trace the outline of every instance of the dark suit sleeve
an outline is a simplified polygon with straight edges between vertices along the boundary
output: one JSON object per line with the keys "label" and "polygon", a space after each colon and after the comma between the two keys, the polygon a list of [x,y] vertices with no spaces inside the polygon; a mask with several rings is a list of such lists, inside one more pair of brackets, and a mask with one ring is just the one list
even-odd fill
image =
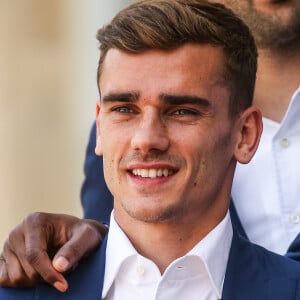
{"label": "dark suit sleeve", "polygon": [[84,218],[94,219],[104,223],[108,224],[110,215],[113,205],[113,200],[112,196],[107,187],[104,179],[103,170],[103,164],[102,157],[97,156],[94,151],[95,151],[96,141],[96,127],[94,123],[90,133],[90,137],[86,153],[86,157],[84,167],[85,178],[83,184],[81,192],[81,202],[83,207],[84,213]]}

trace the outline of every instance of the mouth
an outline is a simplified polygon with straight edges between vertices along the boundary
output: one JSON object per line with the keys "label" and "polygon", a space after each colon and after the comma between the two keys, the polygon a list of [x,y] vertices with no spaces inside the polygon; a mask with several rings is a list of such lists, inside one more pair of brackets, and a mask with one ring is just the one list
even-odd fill
{"label": "mouth", "polygon": [[287,2],[287,0],[273,0],[272,2],[275,4],[281,4]]}
{"label": "mouth", "polygon": [[176,173],[176,171],[172,169],[162,168],[136,168],[131,170],[130,169],[130,173],[135,176],[137,177],[148,178],[168,177]]}
{"label": "mouth", "polygon": [[269,3],[270,4],[274,4],[274,5],[278,4],[282,4],[286,2],[289,2],[289,0],[265,0],[260,2],[267,4]]}

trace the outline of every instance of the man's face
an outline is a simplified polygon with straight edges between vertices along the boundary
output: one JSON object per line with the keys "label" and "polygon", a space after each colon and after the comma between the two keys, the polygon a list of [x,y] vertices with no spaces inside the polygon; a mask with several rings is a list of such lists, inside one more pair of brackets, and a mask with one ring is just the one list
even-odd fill
{"label": "man's face", "polygon": [[109,50],[105,59],[100,81],[101,99],[97,119],[98,133],[96,153],[103,154],[105,178],[115,200],[115,215],[117,219],[122,217],[149,222],[157,222],[173,220],[184,215],[188,217],[197,216],[212,207],[216,203],[221,203],[222,207],[226,207],[230,191],[232,178],[235,166],[234,151],[237,133],[235,121],[229,117],[228,108],[230,94],[223,77],[224,59],[222,50],[208,45],[194,45],[188,44],[172,51],[151,50],[141,54],[128,54],[116,49]]}
{"label": "man's face", "polygon": [[235,11],[247,24],[255,37],[257,44],[259,48],[284,49],[288,47],[299,47],[300,43],[300,0],[213,0],[213,2],[221,2]]}

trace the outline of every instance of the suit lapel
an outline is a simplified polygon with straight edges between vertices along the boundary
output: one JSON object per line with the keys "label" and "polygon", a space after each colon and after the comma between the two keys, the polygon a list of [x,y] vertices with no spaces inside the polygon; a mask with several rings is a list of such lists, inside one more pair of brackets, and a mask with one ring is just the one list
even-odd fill
{"label": "suit lapel", "polygon": [[232,198],[230,202],[230,206],[229,208],[231,220],[234,227],[241,236],[247,239],[248,239],[247,235],[243,227],[237,212],[233,201]]}
{"label": "suit lapel", "polygon": [[266,291],[267,278],[264,276],[266,272],[261,272],[261,266],[260,261],[257,261],[258,257],[254,255],[252,247],[253,245],[239,236],[234,228],[233,237],[224,283],[222,296],[222,300],[264,300],[268,299]]}

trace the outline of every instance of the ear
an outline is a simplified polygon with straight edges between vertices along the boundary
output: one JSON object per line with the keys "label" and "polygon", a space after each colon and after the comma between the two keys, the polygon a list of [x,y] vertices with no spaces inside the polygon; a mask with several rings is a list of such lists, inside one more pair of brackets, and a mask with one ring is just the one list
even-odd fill
{"label": "ear", "polygon": [[245,164],[250,162],[256,151],[259,144],[263,126],[262,123],[262,117],[261,113],[259,109],[253,106],[243,111],[239,118],[239,131],[238,140],[235,151],[235,156],[238,162]]}
{"label": "ear", "polygon": [[96,104],[96,144],[95,151],[96,155],[102,156],[100,155],[104,154],[102,152],[102,147],[100,135],[100,112],[101,108],[100,104],[100,100],[98,100]]}

